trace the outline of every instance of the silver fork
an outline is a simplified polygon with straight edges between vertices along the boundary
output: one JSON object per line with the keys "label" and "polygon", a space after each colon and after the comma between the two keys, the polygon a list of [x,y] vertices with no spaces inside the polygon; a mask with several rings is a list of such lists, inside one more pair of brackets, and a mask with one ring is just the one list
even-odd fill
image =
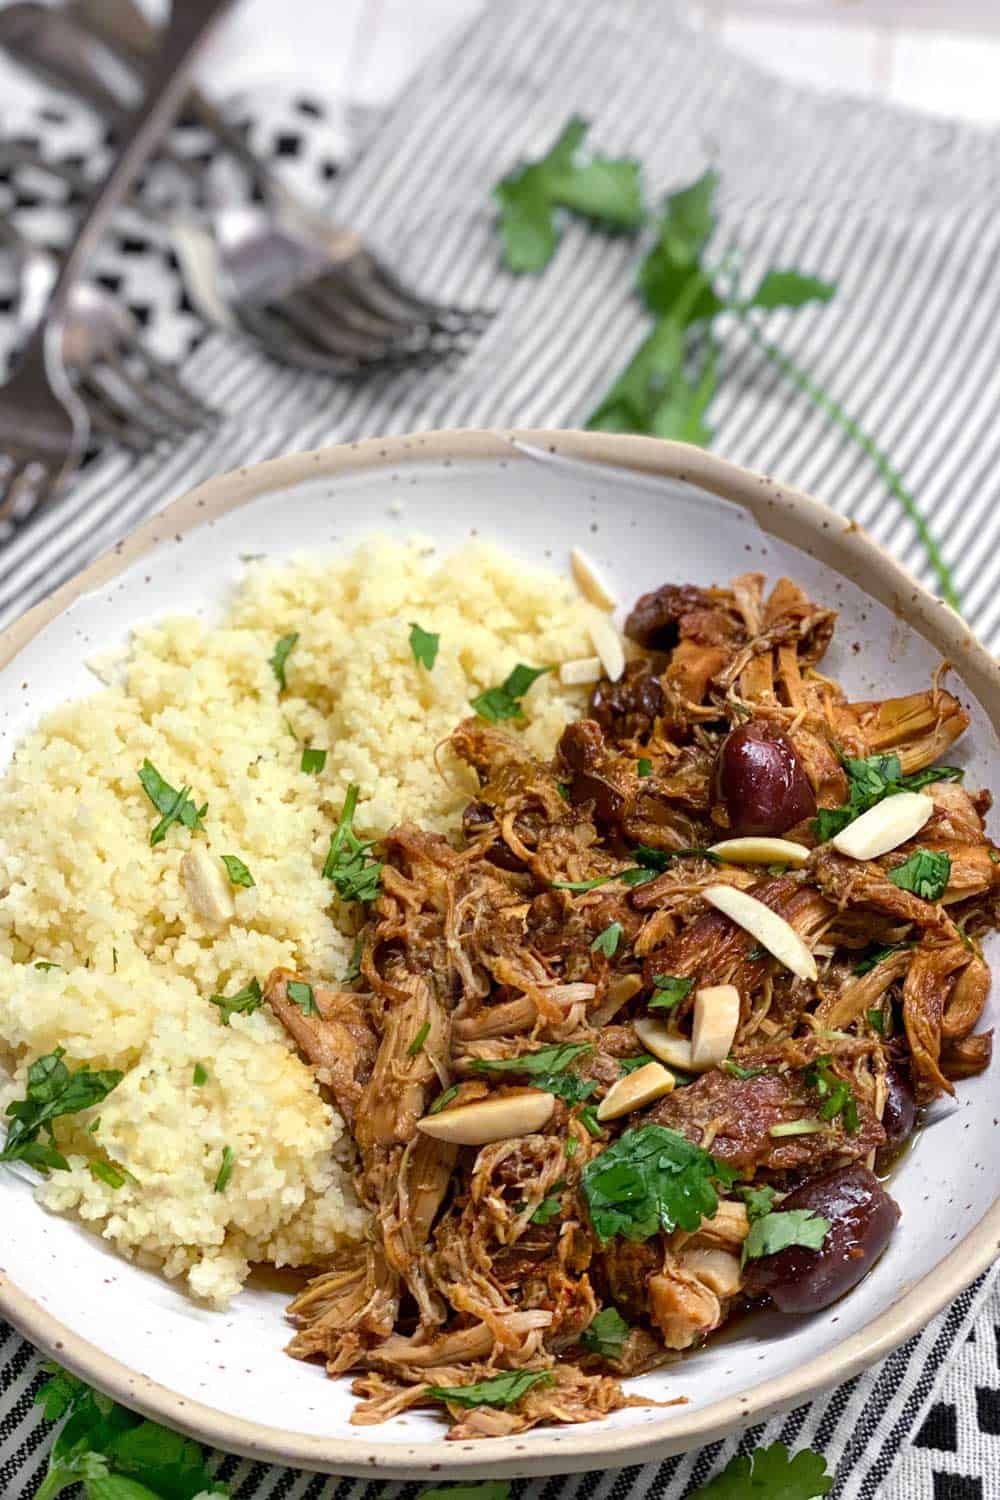
{"label": "silver fork", "polygon": [[[185,389],[171,366],[151,354],[136,320],[121,302],[95,281],[80,281],[73,286],[65,311],[62,357],[75,391],[82,397],[92,428],[103,437],[142,454],[164,439],[180,438],[216,419],[217,413]],[[18,323],[27,335],[33,328],[59,271],[55,257],[23,237],[10,222],[0,217],[0,243],[10,250],[17,261],[20,289]]]}
{"label": "silver fork", "polygon": [[88,260],[123,195],[164,133],[186,89],[189,70],[208,33],[233,0],[175,0],[145,95],[104,180],[95,191],[36,322],[7,382],[0,389],[0,453],[8,462],[0,502],[0,518],[23,513],[45,502],[78,466],[86,449],[91,426],[84,403],[72,386],[63,354],[68,304]]}
{"label": "silver fork", "polygon": [[[328,220],[294,195],[202,94],[194,91],[187,100],[193,113],[245,167],[265,202],[218,208],[209,215],[217,269],[210,297],[245,332],[277,359],[313,370],[355,377],[386,366],[423,364],[462,352],[487,324],[490,313],[432,302],[407,287],[353,229]],[[69,10],[37,5],[39,28],[74,25],[102,43],[119,61],[141,71],[146,68],[158,32],[131,0],[71,0]],[[102,81],[95,74],[92,52],[83,45],[60,50],[76,62],[76,93],[100,109]],[[190,242],[182,235],[178,247],[182,256]]]}

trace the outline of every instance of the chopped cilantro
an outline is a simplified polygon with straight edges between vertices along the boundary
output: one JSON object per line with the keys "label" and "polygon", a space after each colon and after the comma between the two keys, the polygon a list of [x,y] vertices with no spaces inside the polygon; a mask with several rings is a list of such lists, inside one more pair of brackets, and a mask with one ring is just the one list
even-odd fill
{"label": "chopped cilantro", "polygon": [[774,1254],[793,1245],[816,1250],[820,1249],[832,1222],[810,1210],[773,1210],[753,1219],[749,1233],[743,1245],[742,1262]]}
{"label": "chopped cilantro", "polygon": [[579,1117],[581,1122],[592,1137],[597,1138],[602,1134],[602,1127],[597,1118],[596,1106],[586,1104],[580,1110]]}
{"label": "chopped cilantro", "polygon": [[[543,1226],[547,1225],[552,1219],[557,1217],[561,1211],[561,1200],[556,1196],[548,1196],[542,1200],[531,1217],[530,1222]],[[565,1186],[565,1184],[556,1184],[553,1190],[554,1194],[560,1186]]]}
{"label": "chopped cilantro", "polygon": [[433,1115],[445,1109],[457,1095],[459,1091],[459,1085],[453,1085],[443,1091],[431,1105],[428,1111],[429,1114]]}
{"label": "chopped cilantro", "polygon": [[416,1056],[422,1051],[423,1047],[431,1028],[429,1021],[425,1021],[418,1030],[413,1040],[407,1048],[407,1055],[412,1057]]}
{"label": "chopped cilantro", "polygon": [[342,982],[346,984],[355,982],[360,976],[361,971],[360,966],[363,949],[363,940],[359,937],[355,941],[349,961],[347,969],[344,974]]}
{"label": "chopped cilantro", "polygon": [[962,779],[963,771],[956,767],[929,767],[917,773],[903,775],[899,758],[894,753],[858,759],[846,757],[843,762],[849,785],[849,801],[835,809],[819,809],[813,826],[817,839],[822,842],[832,838],[851,822],[887,797],[903,791],[915,791],[935,781]]}
{"label": "chopped cilantro", "polygon": [[736,1188],[737,1195],[745,1202],[748,1220],[752,1222],[769,1214],[772,1210],[776,1194],[775,1188],[765,1185],[754,1186],[749,1185]]}
{"label": "chopped cilantro", "polygon": [[913,942],[902,942],[895,944],[883,945],[871,944],[860,961],[852,971],[855,976],[860,976],[869,972],[885,959],[895,952],[913,947]]}
{"label": "chopped cilantro", "polygon": [[630,1327],[615,1307],[606,1307],[596,1315],[581,1335],[580,1342],[586,1350],[607,1359],[619,1359],[630,1331]]}
{"label": "chopped cilantro", "polygon": [[450,1404],[471,1408],[479,1406],[504,1407],[511,1406],[536,1384],[551,1384],[554,1378],[548,1370],[519,1370],[504,1372],[480,1382],[457,1387],[448,1387],[432,1385],[427,1387],[427,1394]]}
{"label": "chopped cilantro", "polygon": [[262,991],[258,980],[254,977],[248,984],[231,996],[217,994],[210,997],[210,1003],[218,1007],[222,1024],[229,1025],[232,1014],[253,1014],[262,1004]]}
{"label": "chopped cilantro", "polygon": [[208,1073],[204,1066],[201,1062],[197,1062],[194,1067],[192,1078],[193,1085],[197,1087],[203,1086],[208,1080]]}
{"label": "chopped cilantro", "polygon": [[820,1121],[832,1121],[841,1115],[846,1132],[853,1134],[857,1131],[859,1124],[856,1101],[851,1086],[834,1072],[832,1067],[833,1059],[831,1054],[825,1054],[816,1059],[805,1071],[805,1083],[814,1089],[822,1101],[817,1111]]}
{"label": "chopped cilantro", "polygon": [[138,772],[140,782],[157,811],[161,813],[161,817],[150,833],[149,844],[154,847],[163,841],[170,826],[177,821],[192,831],[203,827],[203,819],[207,811],[207,802],[198,809],[190,797],[191,786],[185,786],[177,790],[169,784],[147,758]]}
{"label": "chopped cilantro", "polygon": [[304,981],[290,980],[286,986],[286,993],[288,997],[302,1012],[304,1016],[317,1015],[319,1010],[316,1004],[313,987]]}
{"label": "chopped cilantro", "polygon": [[502,1059],[476,1058],[470,1064],[471,1071],[483,1073],[514,1072],[527,1074],[531,1078],[532,1086],[553,1094],[572,1106],[590,1097],[598,1086],[596,1080],[586,1080],[567,1070],[576,1059],[592,1050],[590,1043],[566,1043],[551,1045],[517,1057]]}
{"label": "chopped cilantro", "polygon": [[693,986],[693,980],[688,978],[659,974],[654,976],[655,991],[649,1002],[649,1009],[672,1009],[689,994]]}
{"label": "chopped cilantro", "polygon": [[626,1076],[655,1060],[650,1053],[644,1053],[633,1057],[617,1059],[621,1076]]}
{"label": "chopped cilantro", "polygon": [[299,635],[296,631],[281,638],[276,644],[272,655],[268,660],[281,691],[285,691],[287,687],[286,674],[286,664],[289,656],[299,639]]}
{"label": "chopped cilantro", "polygon": [[88,1162],[88,1171],[95,1180],[102,1182],[113,1190],[117,1191],[125,1185],[127,1178],[125,1174],[111,1163],[102,1159],[95,1159]]}
{"label": "chopped cilantro", "polygon": [[694,1233],[704,1218],[713,1216],[718,1207],[717,1183],[727,1187],[735,1180],[735,1171],[677,1132],[656,1124],[628,1130],[584,1168],[581,1181],[594,1231],[603,1245],[620,1233],[633,1242],[648,1239],[662,1229],[668,1233],[679,1227]]}
{"label": "chopped cilantro", "polygon": [[324,877],[330,879],[342,901],[374,901],[379,893],[383,864],[368,853],[374,845],[375,840],[360,840],[353,831],[353,819],[359,794],[359,787],[352,783],[348,788],[339,822],[331,837],[330,846],[322,872]]}
{"label": "chopped cilantro", "polygon": [[721,1069],[731,1076],[740,1080],[748,1080],[765,1074],[770,1070],[765,1066],[758,1066],[746,1067],[738,1063],[734,1059],[728,1058],[721,1063]]}
{"label": "chopped cilantro", "polygon": [[[25,1099],[11,1101],[4,1112],[11,1121],[0,1157],[0,1162],[24,1161],[46,1176],[51,1169],[68,1170],[67,1159],[56,1149],[53,1122],[57,1119],[92,1107],[100,1103],[122,1081],[123,1073],[117,1070],[92,1071],[84,1065],[72,1073],[63,1062],[65,1049],[58,1047],[51,1053],[37,1058],[28,1069]],[[47,1142],[38,1138],[44,1130]]]}
{"label": "chopped cilantro", "polygon": [[60,965],[50,961],[38,961],[33,965],[36,970],[44,972],[60,969]]}
{"label": "chopped cilantro", "polygon": [[613,921],[597,936],[591,944],[591,951],[603,953],[608,958],[613,957],[616,952],[623,933],[623,928],[619,922]]}
{"label": "chopped cilantro", "polygon": [[411,622],[409,638],[409,644],[415,663],[424,666],[429,673],[435,664],[439,648],[440,634],[424,631],[420,625],[415,622]]}
{"label": "chopped cilantro", "polygon": [[568,1159],[575,1156],[579,1148],[579,1142],[575,1136],[571,1136],[566,1139],[564,1146],[564,1154]]}
{"label": "chopped cilantro", "polygon": [[471,705],[477,715],[492,723],[523,717],[523,710],[520,701],[537,679],[551,671],[551,667],[533,668],[519,663],[512,671],[501,686],[488,689],[471,701]]}
{"label": "chopped cilantro", "polygon": [[300,762],[300,768],[303,773],[310,774],[317,774],[322,772],[326,764],[327,754],[326,749],[303,746]]}
{"label": "chopped cilantro", "polygon": [[214,1184],[214,1193],[222,1193],[230,1181],[235,1163],[235,1153],[232,1147],[228,1145],[223,1148],[221,1163]]}
{"label": "chopped cilantro", "polygon": [[231,885],[249,888],[254,886],[255,882],[246,864],[238,857],[234,855],[222,855],[222,861],[225,865]]}
{"label": "chopped cilantro", "polygon": [[885,1019],[884,1012],[880,1007],[868,1008],[865,1013],[869,1023],[878,1034],[883,1035],[885,1026]]}
{"label": "chopped cilantro", "polygon": [[913,893],[921,899],[931,902],[939,901],[944,894],[951,876],[951,860],[946,852],[918,849],[902,864],[888,872],[888,879],[899,888]]}
{"label": "chopped cilantro", "polygon": [[644,757],[640,757],[637,762],[637,774],[639,778],[646,778],[652,773],[653,765],[651,760]]}

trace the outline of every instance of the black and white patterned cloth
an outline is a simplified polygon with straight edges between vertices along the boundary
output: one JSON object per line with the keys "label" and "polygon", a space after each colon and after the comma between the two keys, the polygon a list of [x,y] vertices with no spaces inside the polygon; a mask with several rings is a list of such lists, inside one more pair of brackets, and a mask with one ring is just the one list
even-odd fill
{"label": "black and white patterned cloth", "polygon": [[[1000,426],[995,419],[1000,377],[1000,135],[859,102],[813,96],[770,77],[682,27],[666,0],[511,0],[487,10],[455,47],[428,67],[372,135],[351,170],[338,174],[344,133],[314,100],[244,100],[262,142],[314,193],[332,186],[336,211],[366,231],[408,278],[436,296],[500,309],[488,333],[459,369],[381,376],[348,386],[278,368],[228,335],[202,329],[179,284],[168,236],[129,212],[110,238],[98,271],[142,316],[160,351],[186,357],[185,378],[227,414],[220,428],[141,461],[112,453],[91,464],[67,497],[7,540],[0,551],[0,621],[10,620],[172,497],[212,474],[286,451],[386,432],[449,426],[580,425],[638,339],[643,321],[630,289],[635,247],[572,225],[545,275],[514,279],[499,267],[488,190],[516,158],[542,152],[574,110],[590,118],[601,150],[638,155],[648,166],[653,199],[716,162],[722,173],[720,245],[740,244],[749,282],[769,265],[793,265],[839,283],[831,305],[772,317],[766,331],[866,424],[890,454],[932,525],[963,595],[967,617],[988,643],[1000,642]],[[996,1500],[1000,1495],[1000,1287],[991,1273],[887,1360],[837,1390],[745,1434],[661,1464],[515,1486],[531,1500],[676,1500],[717,1472],[732,1454],[773,1439],[820,1449],[836,1472],[836,1500]],[[864,525],[927,583],[934,582],[911,518],[902,514],[871,464],[732,329],[713,415],[718,452],[800,484]],[[38,1355],[0,1324],[0,1496],[29,1500],[44,1469],[47,1431],[30,1401],[41,1380]],[[242,1500],[373,1500],[375,1485],[292,1473],[220,1456],[219,1473]],[[20,120],[20,131],[85,160],[89,149],[75,111],[54,103],[61,120]],[[21,228],[61,242],[67,212],[19,181]],[[13,344],[14,289],[0,284],[0,350]]]}

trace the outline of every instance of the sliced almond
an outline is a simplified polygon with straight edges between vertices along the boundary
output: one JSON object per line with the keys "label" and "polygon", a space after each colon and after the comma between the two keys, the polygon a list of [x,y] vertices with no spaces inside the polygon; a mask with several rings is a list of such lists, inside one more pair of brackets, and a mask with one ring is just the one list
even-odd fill
{"label": "sliced almond", "polygon": [[779,838],[759,836],[727,839],[711,845],[709,851],[727,863],[768,865],[782,863],[794,868],[799,868],[807,862],[810,854],[809,848],[796,842]]}
{"label": "sliced almond", "polygon": [[664,1022],[650,1017],[644,1017],[634,1021],[634,1029],[644,1047],[656,1058],[668,1066],[687,1072],[693,1071],[691,1043],[688,1039],[670,1031]]}
{"label": "sliced almond", "polygon": [[816,980],[818,972],[814,957],[802,939],[786,920],[750,894],[733,886],[719,884],[708,887],[703,894],[708,903],[726,915],[754,937],[769,952],[801,979]]}
{"label": "sliced almond", "polygon": [[910,792],[901,792],[884,799],[855,820],[835,836],[831,842],[839,852],[855,860],[873,859],[898,847],[922,829],[934,810],[934,804],[930,797]]}
{"label": "sliced almond", "polygon": [[484,1099],[426,1116],[417,1122],[417,1128],[430,1137],[460,1145],[478,1146],[533,1133],[547,1123],[555,1108],[555,1097],[538,1089],[525,1092]]}
{"label": "sliced almond", "polygon": [[697,1070],[718,1066],[729,1054],[740,1020],[740,993],[732,984],[702,987],[695,993],[691,1047],[692,1064]]}
{"label": "sliced almond", "polygon": [[597,1120],[602,1121],[615,1119],[628,1114],[665,1095],[673,1090],[675,1082],[672,1074],[658,1062],[650,1062],[615,1083],[597,1109]]}
{"label": "sliced almond", "polygon": [[609,680],[616,681],[623,675],[625,668],[624,651],[620,635],[609,621],[601,616],[595,615],[588,622],[588,632],[595,650]]}
{"label": "sliced almond", "polygon": [[600,680],[604,673],[600,657],[580,658],[565,662],[560,667],[560,681],[566,686],[587,685],[594,684]]}
{"label": "sliced almond", "polygon": [[598,608],[609,612],[615,610],[617,602],[593,563],[580,548],[574,547],[570,553],[570,563],[572,575],[580,592],[587,600]]}
{"label": "sliced almond", "polygon": [[201,846],[197,845],[183,856],[180,865],[181,877],[192,907],[205,920],[215,924],[226,922],[235,917],[235,904],[230,881],[222,863]]}

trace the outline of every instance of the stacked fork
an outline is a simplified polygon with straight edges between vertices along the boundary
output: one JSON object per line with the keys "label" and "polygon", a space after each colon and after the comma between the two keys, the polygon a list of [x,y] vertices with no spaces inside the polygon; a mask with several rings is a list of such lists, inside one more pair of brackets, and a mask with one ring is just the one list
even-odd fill
{"label": "stacked fork", "polygon": [[[460,355],[485,325],[488,314],[439,304],[409,289],[352,229],[331,222],[293,195],[204,95],[190,90],[185,108],[242,167],[256,199],[216,208],[199,222],[168,222],[192,298],[205,316],[240,333],[281,363],[334,376],[357,378],[376,370],[419,367]],[[0,389],[0,437],[21,472],[31,441],[15,441],[18,400],[38,405],[42,384],[65,412],[76,402],[73,419],[32,425],[46,495],[66,479],[81,459],[80,417],[89,417],[88,435],[141,451],[211,420],[213,413],[187,389],[176,371],[151,355],[129,314],[111,294],[75,275],[63,295],[61,349],[50,340],[31,381]],[[21,1],[0,8],[0,45],[16,62],[92,106],[123,146],[143,110],[130,114],[130,100],[138,93],[148,103],[162,74],[162,36],[131,0],[68,0],[63,7]],[[0,242],[18,256],[21,270],[21,328],[44,332],[47,298],[56,276],[51,257],[0,221]],[[74,169],[0,147],[7,160],[40,167],[65,179],[76,194],[89,187]],[[9,483],[0,504],[0,517],[29,511],[40,497],[37,490],[13,495]],[[167,147],[163,153],[190,176],[197,167]],[[186,0],[174,0],[172,24]]]}

